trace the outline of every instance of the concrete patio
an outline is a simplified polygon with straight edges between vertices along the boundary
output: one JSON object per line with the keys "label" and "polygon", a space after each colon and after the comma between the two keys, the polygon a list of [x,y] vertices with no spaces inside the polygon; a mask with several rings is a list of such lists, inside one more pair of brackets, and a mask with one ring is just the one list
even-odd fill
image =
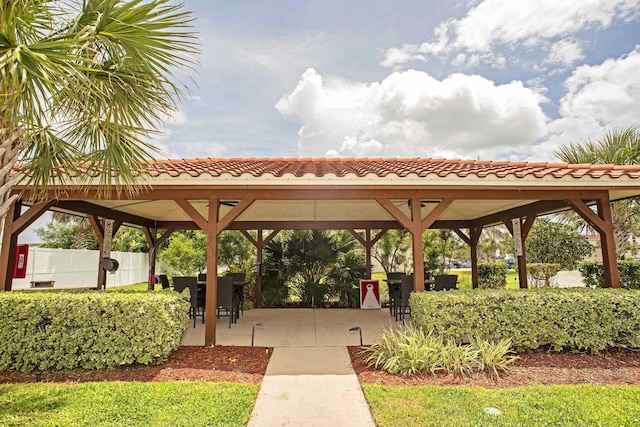
{"label": "concrete patio", "polygon": [[[360,326],[364,345],[373,344],[385,330],[402,326],[402,322],[396,322],[387,309],[372,310],[350,309],[275,308],[264,308],[245,311],[238,321],[228,329],[228,317],[217,318],[216,333],[216,345],[247,346],[251,345],[252,326],[257,323],[263,324],[255,327],[254,346],[283,347],[330,347],[356,345],[360,345],[358,332],[349,332],[350,328]],[[204,325],[199,317],[194,328],[191,320],[183,345],[204,345]]]}

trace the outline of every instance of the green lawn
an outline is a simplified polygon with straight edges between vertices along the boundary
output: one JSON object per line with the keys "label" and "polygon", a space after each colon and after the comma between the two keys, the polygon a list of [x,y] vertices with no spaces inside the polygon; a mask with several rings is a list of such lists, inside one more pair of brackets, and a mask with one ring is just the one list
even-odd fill
{"label": "green lawn", "polygon": [[[625,426],[640,425],[640,386],[607,386],[585,385],[528,386],[515,388],[493,389],[458,387],[400,387],[365,385],[363,389],[378,426],[544,426]],[[483,410],[490,407],[502,410],[502,415],[490,415]]]}
{"label": "green lawn", "polygon": [[[139,283],[116,287],[107,287],[106,291],[116,291],[114,292],[123,291],[133,291],[131,290],[140,291],[146,291],[148,288],[148,283],[146,282],[141,282]],[[155,289],[161,289],[161,285],[157,284],[157,288]]]}
{"label": "green lawn", "polygon": [[257,386],[245,384],[189,382],[144,383],[134,382],[101,382],[78,384],[51,384],[39,383],[15,385],[0,385],[0,426],[92,426],[126,427],[145,426],[245,426],[258,391]]}

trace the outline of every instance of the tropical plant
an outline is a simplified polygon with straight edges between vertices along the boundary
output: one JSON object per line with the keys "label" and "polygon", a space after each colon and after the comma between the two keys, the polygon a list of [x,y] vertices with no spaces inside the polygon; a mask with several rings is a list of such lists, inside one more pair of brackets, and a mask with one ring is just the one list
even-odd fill
{"label": "tropical plant", "polygon": [[228,230],[220,233],[218,237],[218,266],[231,272],[239,272],[250,273],[255,267],[256,249],[241,232],[233,230]]}
{"label": "tropical plant", "polygon": [[341,304],[353,304],[356,300],[355,286],[360,278],[364,277],[364,260],[361,254],[355,249],[357,242],[349,233],[342,231],[312,230],[296,230],[282,232],[265,247],[264,265],[266,277],[263,293],[266,304],[271,297],[281,297],[292,293],[305,305],[321,306],[332,297],[338,297]]}
{"label": "tropical plant", "polygon": [[470,375],[475,371],[488,371],[489,375],[496,377],[518,358],[511,355],[511,344],[509,340],[505,340],[495,343],[476,337],[470,340],[470,345],[461,344],[453,340],[443,338],[433,333],[412,326],[408,326],[401,329],[389,329],[383,333],[381,339],[370,346],[361,349],[365,362],[371,366],[378,367],[387,371],[392,374],[411,375],[419,373],[426,374],[434,374],[441,371],[466,376]]}
{"label": "tropical plant", "polygon": [[398,230],[388,230],[378,241],[374,246],[372,253],[373,258],[377,260],[383,268],[386,273],[398,271],[407,271],[408,265],[411,259],[409,253],[411,246],[411,233],[404,229]]}
{"label": "tropical plant", "polygon": [[593,253],[594,248],[584,237],[567,225],[544,218],[537,218],[526,240],[528,260],[533,263],[559,264],[562,270],[572,270],[576,268],[579,262]]}
{"label": "tropical plant", "polygon": [[[67,184],[66,177],[74,177],[74,184],[82,184],[90,180],[101,184],[104,191],[134,191],[144,160],[149,159],[155,151],[149,140],[164,119],[175,110],[175,101],[181,94],[181,87],[173,75],[179,67],[191,67],[194,63],[191,55],[197,52],[196,39],[190,28],[191,15],[167,0],[77,0],[57,1],[35,0],[8,0],[0,3],[0,217],[2,221],[18,195],[9,196],[12,187],[21,176],[23,184],[32,191],[31,197],[43,197],[53,179],[61,185]],[[22,174],[10,174],[19,160]]]}
{"label": "tropical plant", "polygon": [[[561,160],[570,163],[612,164],[621,165],[637,165],[640,161],[640,128],[635,126],[610,129],[598,139],[590,140],[580,143],[571,143],[558,149],[554,154]],[[629,246],[631,236],[638,233],[640,226],[640,206],[637,198],[612,202],[612,220],[615,236],[616,250],[618,257],[623,258]],[[580,220],[579,227],[584,227],[585,223]],[[577,215],[573,215],[573,223],[575,224]]]}

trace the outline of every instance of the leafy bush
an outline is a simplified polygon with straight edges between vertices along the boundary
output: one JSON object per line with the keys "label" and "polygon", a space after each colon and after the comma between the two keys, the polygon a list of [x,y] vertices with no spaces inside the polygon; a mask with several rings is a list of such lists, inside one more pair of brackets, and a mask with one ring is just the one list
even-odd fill
{"label": "leafy bush", "polygon": [[553,351],[580,351],[589,350],[596,351],[619,347],[640,348],[640,292],[606,289],[598,290],[574,288],[568,289],[545,288],[539,289],[462,291],[455,293],[431,292],[411,293],[412,323],[417,327],[448,339],[460,341],[476,335],[495,342],[510,338],[516,351],[520,352],[537,349],[547,344]]}
{"label": "leafy bush", "polygon": [[502,261],[498,263],[483,263],[478,265],[478,288],[485,289],[498,289],[505,288],[508,265]]}
{"label": "leafy bush", "polygon": [[530,283],[533,287],[549,287],[554,276],[561,270],[561,264],[545,263],[532,263],[527,265],[527,272]]}
{"label": "leafy bush", "polygon": [[[626,289],[640,289],[640,261],[628,260],[618,261],[618,268],[621,284],[621,288]],[[586,285],[591,288],[604,288],[604,267],[602,262],[590,261],[580,263],[579,270]]]}
{"label": "leafy bush", "polygon": [[510,344],[507,340],[496,344],[477,338],[469,345],[463,345],[452,340],[448,340],[423,330],[412,327],[386,331],[382,336],[381,340],[362,350],[365,357],[365,361],[371,366],[379,367],[393,374],[410,375],[418,373],[429,373],[433,374],[440,371],[466,376],[477,370],[489,370],[491,374],[497,376],[499,370],[503,370],[517,358],[507,354],[511,351]]}
{"label": "leafy bush", "polygon": [[134,364],[150,364],[162,362],[180,345],[188,326],[189,297],[172,292],[132,292],[112,293],[92,291],[78,292],[14,292],[0,293],[0,317],[4,320],[0,330],[0,370],[14,369],[24,371],[84,368],[91,369]]}

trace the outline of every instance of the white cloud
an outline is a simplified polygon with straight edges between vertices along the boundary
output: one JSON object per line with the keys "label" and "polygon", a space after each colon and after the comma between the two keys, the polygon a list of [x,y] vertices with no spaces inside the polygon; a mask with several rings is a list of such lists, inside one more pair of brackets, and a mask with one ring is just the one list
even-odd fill
{"label": "white cloud", "polygon": [[371,157],[375,156],[470,157],[499,158],[526,151],[531,144],[546,133],[546,117],[539,106],[546,99],[537,92],[527,88],[519,81],[499,86],[482,77],[456,74],[440,81],[423,72],[411,71],[391,74],[381,82],[365,83],[346,81],[334,78],[323,79],[315,70],[309,69],[302,76],[295,90],[277,103],[276,107],[282,114],[298,116],[303,124],[299,131],[298,156],[342,156]]}
{"label": "white cloud", "polygon": [[584,55],[578,42],[567,40],[561,40],[553,45],[547,59],[548,62],[556,63],[568,66],[584,58]]}
{"label": "white cloud", "polygon": [[541,43],[568,36],[589,28],[608,28],[614,20],[623,20],[636,15],[640,12],[640,2],[636,0],[532,0],[485,0],[472,9],[462,19],[452,19],[440,25],[434,32],[434,41],[429,41],[419,45],[406,45],[388,50],[381,65],[389,67],[397,67],[411,60],[426,60],[432,56],[443,56],[452,53],[466,52],[478,54],[484,62],[493,63],[494,57],[492,51],[498,46],[514,47],[518,45],[533,47]]}
{"label": "white cloud", "polygon": [[567,91],[560,102],[560,112],[562,117],[550,124],[550,135],[544,145],[554,150],[559,145],[599,137],[610,127],[637,125],[640,115],[640,72],[640,45],[631,52],[617,59],[608,59],[601,64],[592,66],[586,65],[577,67],[565,83]]}

